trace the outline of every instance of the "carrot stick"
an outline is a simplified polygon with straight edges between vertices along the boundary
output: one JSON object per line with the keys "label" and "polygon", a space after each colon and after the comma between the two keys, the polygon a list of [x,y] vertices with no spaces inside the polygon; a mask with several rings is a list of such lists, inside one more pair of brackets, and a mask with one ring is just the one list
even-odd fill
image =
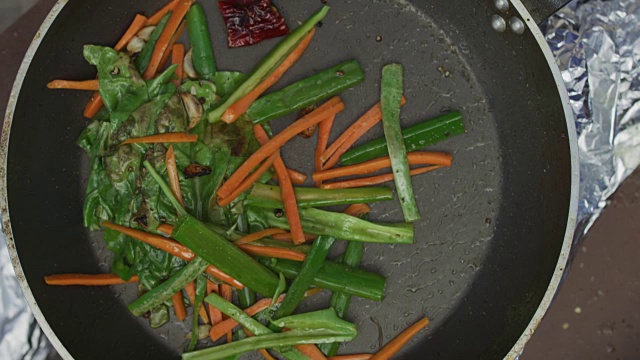
{"label": "carrot stick", "polygon": [[[332,189],[351,188],[369,186],[379,184],[393,180],[394,178],[393,173],[387,174],[362,178],[325,183],[321,185],[321,189]],[[444,167],[439,165],[429,166],[410,170],[410,175],[414,176],[432,171]]]}
{"label": "carrot stick", "polygon": [[183,299],[182,293],[183,292],[179,291],[172,296],[172,301],[175,313],[179,321],[183,321],[186,318],[187,314],[185,306]]}
{"label": "carrot stick", "polygon": [[130,40],[146,25],[148,20],[145,16],[138,14],[137,13],[134,19],[129,27],[125,33],[114,47],[115,51],[119,51],[126,47]]}
{"label": "carrot stick", "polygon": [[111,285],[138,282],[139,280],[137,275],[132,276],[128,281],[122,280],[118,275],[109,273],[111,274],[58,274],[45,276],[44,278],[46,285],[73,285],[92,286]]}
{"label": "carrot stick", "polygon": [[170,236],[172,235],[173,227],[172,225],[166,224],[163,223],[163,224],[158,225],[157,230],[158,230]]}
{"label": "carrot stick", "polygon": [[[232,290],[228,285],[223,284],[221,285],[220,286],[220,296],[227,301],[231,302],[232,300],[233,295]],[[230,329],[226,334],[226,339],[227,343],[231,343],[233,340],[233,333]],[[223,319],[225,319],[229,317],[223,314]]]}
{"label": "carrot stick", "polygon": [[296,121],[271,139],[247,159],[227,180],[217,191],[218,197],[224,198],[228,196],[238,184],[248,176],[251,170],[255,168],[258,164],[274,153],[288,141],[303,130],[343,110],[345,105],[338,97],[334,97],[324,104],[302,118]]}
{"label": "carrot stick", "polygon": [[63,80],[54,80],[48,83],[47,86],[50,89],[62,89],[85,90],[91,90],[95,91],[99,90],[99,84],[97,79],[92,80],[77,81]]}
{"label": "carrot stick", "polygon": [[184,206],[184,202],[180,186],[175,154],[174,149],[172,145],[170,145],[165,157],[165,163],[169,180],[170,186],[174,195],[180,203],[183,208]]}
{"label": "carrot stick", "polygon": [[85,117],[90,119],[94,117],[103,105],[103,101],[99,93],[100,92],[95,92],[92,96],[91,100],[89,101],[85,107],[83,114]]}
{"label": "carrot stick", "polygon": [[[196,291],[195,282],[192,281],[185,286],[185,289],[192,305],[193,306],[195,306],[196,298]],[[198,313],[201,318],[205,324],[209,324],[209,318],[204,306],[202,303],[198,310]]]}
{"label": "carrot stick", "polygon": [[149,64],[143,75],[144,80],[148,80],[154,77],[161,64],[163,56],[169,47],[170,43],[181,24],[183,19],[194,0],[180,0],[178,2],[173,10],[171,15],[165,26],[161,35],[157,42]]}
{"label": "carrot stick", "polygon": [[385,360],[389,359],[399,351],[411,338],[415,336],[418,332],[429,324],[429,319],[425,317],[409,327],[401,333],[395,338],[369,359],[374,360]]}
{"label": "carrot stick", "polygon": [[261,349],[259,350],[258,350],[263,356],[266,360],[277,360],[269,354],[265,349]]}
{"label": "carrot stick", "polygon": [[269,236],[276,234],[286,233],[287,231],[282,229],[276,228],[269,228],[244,236],[236,241],[235,240],[233,244],[240,245],[252,242],[263,238]]}
{"label": "carrot stick", "polygon": [[358,217],[365,214],[369,213],[372,209],[366,204],[360,203],[362,204],[353,204],[346,208],[344,212],[344,213],[355,217]]}
{"label": "carrot stick", "polygon": [[175,71],[176,78],[178,79],[174,80],[174,86],[178,87],[181,85],[183,77],[183,65],[185,52],[185,48],[183,44],[175,44],[172,48],[172,64],[178,65]]}
{"label": "carrot stick", "polygon": [[296,185],[300,185],[304,184],[307,178],[308,177],[304,174],[295,170],[288,168],[287,167],[287,171],[292,183]]}
{"label": "carrot stick", "polygon": [[231,123],[237,120],[240,115],[244,114],[254,101],[281,78],[288,69],[302,56],[309,44],[315,33],[315,29],[312,29],[299,43],[293,51],[271,72],[272,73],[246,95],[227,108],[221,117],[221,120],[227,123]]}
{"label": "carrot stick", "polygon": [[316,346],[317,345],[309,344],[302,344],[304,345],[299,345],[295,346],[296,349],[312,360],[327,360],[327,359],[324,355]]}
{"label": "carrot stick", "polygon": [[173,36],[169,42],[167,46],[167,50],[163,55],[161,59],[159,68],[164,68],[168,62],[169,58],[172,54],[173,47],[182,34],[186,25],[186,21],[183,21],[178,28]]}
{"label": "carrot stick", "polygon": [[[327,147],[333,123],[335,119],[335,114],[319,123],[318,136],[317,140],[317,144],[315,152],[315,172],[322,171],[324,167],[324,163],[321,158],[322,154],[323,154]],[[315,182],[315,186],[318,187],[321,185],[321,181]]]}
{"label": "carrot stick", "polygon": [[293,250],[279,248],[277,247],[259,246],[257,245],[245,244],[238,247],[247,253],[258,256],[263,256],[282,259],[287,259],[295,261],[304,261],[306,257],[306,254]]}
{"label": "carrot stick", "polygon": [[[300,219],[295,193],[285,165],[280,155],[278,155],[273,164],[279,181],[281,192],[281,196],[286,214],[293,237],[293,243],[298,245],[306,241],[305,239]],[[254,132],[256,137],[261,145],[262,146],[269,142],[269,137],[268,135],[261,125],[254,125]]]}
{"label": "carrot stick", "polygon": [[[271,236],[274,240],[288,241],[292,241],[293,237],[291,233],[289,232],[284,232],[286,233],[279,234],[275,234]],[[314,235],[304,234],[305,238],[306,241],[313,240],[317,237]]]}
{"label": "carrot stick", "polygon": [[342,355],[330,357],[329,356],[328,360],[368,360],[374,355],[370,354],[354,354],[350,355]]}
{"label": "carrot stick", "polygon": [[141,137],[128,139],[121,143],[121,145],[127,144],[140,143],[173,143],[196,142],[199,137],[195,134],[190,134],[183,132],[177,132],[175,133],[164,133]]}
{"label": "carrot stick", "polygon": [[267,159],[252,173],[247,177],[227,196],[223,198],[218,196],[218,204],[221,206],[225,206],[229,204],[236,198],[249,189],[262,177],[262,175],[270,169],[274,162],[278,157],[280,153],[274,153]]}
{"label": "carrot stick", "polygon": [[[212,305],[208,303],[208,308],[211,325],[214,326],[222,321],[222,315],[221,311]],[[214,293],[219,293],[219,286],[207,279],[207,295]]]}
{"label": "carrot stick", "polygon": [[149,26],[153,26],[157,25],[166,14],[168,12],[173,10],[176,6],[179,1],[180,0],[173,0],[171,1],[170,1],[166,4],[150,17],[148,19],[146,25]]}
{"label": "carrot stick", "polygon": [[[185,246],[173,240],[168,239],[162,236],[148,233],[143,231],[137,230],[103,221],[102,226],[118,231],[137,240],[141,241],[186,261],[191,261],[195,258],[195,254]],[[245,288],[243,284],[233,278],[212,265],[211,265],[205,270],[214,277],[230,284],[236,288],[240,289]],[[169,233],[171,233],[173,229],[170,225],[164,224],[163,228]]]}
{"label": "carrot stick", "polygon": [[[229,331],[233,330],[234,327],[238,325],[238,324],[234,319],[230,318],[219,323],[211,328],[210,333],[210,337],[213,342],[217,340]],[[253,316],[257,314],[257,313],[266,309],[271,305],[271,298],[263,298],[248,308],[243,311],[248,315]],[[276,304],[277,303],[283,302],[285,294],[281,294],[276,300]]]}
{"label": "carrot stick", "polygon": [[[381,169],[391,167],[391,162],[389,156],[384,156],[379,158],[357,164],[326,170],[313,174],[313,179],[316,181],[326,180],[340,177],[356,175],[363,175],[372,173]],[[407,154],[407,159],[410,165],[432,165],[451,166],[452,158],[450,154],[438,152],[432,152],[414,151]]]}
{"label": "carrot stick", "polygon": [[[364,114],[345,131],[341,135],[321,156],[321,159],[324,164],[324,168],[330,168],[336,165],[339,161],[340,156],[344,153],[363,135],[375,125],[381,121],[382,119],[381,105],[379,102]],[[402,96],[401,105],[406,104],[406,99]]]}

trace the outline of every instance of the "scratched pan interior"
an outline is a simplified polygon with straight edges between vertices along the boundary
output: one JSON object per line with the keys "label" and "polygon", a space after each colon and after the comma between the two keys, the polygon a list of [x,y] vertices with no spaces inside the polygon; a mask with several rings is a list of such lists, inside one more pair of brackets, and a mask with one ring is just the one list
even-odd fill
{"label": "scratched pan interior", "polygon": [[[414,178],[414,186],[423,219],[416,224],[416,245],[366,245],[363,267],[388,277],[386,299],[380,303],[355,298],[348,319],[359,324],[359,337],[341,349],[343,353],[373,351],[423,315],[431,317],[433,323],[400,354],[406,359],[493,359],[503,357],[525,329],[546,290],[557,261],[567,222],[570,182],[569,149],[562,108],[551,74],[532,35],[495,34],[488,20],[493,11],[490,1],[329,1],[333,7],[303,58],[280,82],[286,84],[347,59],[358,58],[366,73],[365,82],[341,95],[347,107],[338,117],[331,136],[335,138],[350,122],[376,102],[379,96],[379,76],[382,65],[395,61],[405,65],[407,104],[401,113],[404,127],[453,109],[462,111],[467,133],[429,148],[453,153],[455,166]],[[73,142],[86,123],[81,114],[89,94],[70,91],[48,91],[44,85],[54,78],[89,79],[96,71],[82,60],[82,44],[113,44],[137,11],[149,14],[160,5],[160,1],[70,1],[62,10],[44,38],[27,73],[15,111],[8,158],[8,196],[14,238],[26,279],[45,318],[66,349],[77,359],[175,358],[185,346],[186,325],[173,322],[153,331],[144,319],[134,319],[125,307],[137,294],[134,284],[110,288],[46,287],[42,279],[45,274],[71,272],[95,273],[108,271],[109,256],[98,234],[89,234],[81,225],[87,158]],[[205,2],[220,69],[246,71],[275,44],[275,40],[243,49],[227,50],[222,20],[212,1]],[[284,157],[289,166],[310,173],[314,140],[296,139],[286,146]],[[296,26],[320,6],[320,1],[281,1],[276,2],[290,25]],[[402,215],[395,201],[373,205],[372,219],[398,222]],[[327,292],[303,306],[304,310],[326,305]],[[287,117],[271,123],[277,131],[293,121]],[[382,135],[379,127],[365,136],[365,141]]]}

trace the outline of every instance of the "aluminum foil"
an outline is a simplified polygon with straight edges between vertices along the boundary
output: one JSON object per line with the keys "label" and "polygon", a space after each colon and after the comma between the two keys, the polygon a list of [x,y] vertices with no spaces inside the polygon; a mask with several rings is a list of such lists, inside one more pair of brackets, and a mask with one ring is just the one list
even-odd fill
{"label": "aluminum foil", "polygon": [[548,43],[555,56],[567,89],[575,117],[577,131],[580,162],[580,199],[578,213],[578,226],[575,237],[575,244],[581,239],[605,207],[608,198],[618,187],[640,164],[640,33],[640,2],[633,0],[615,0],[611,1],[591,0],[574,0],[549,19],[542,27]]}
{"label": "aluminum foil", "polygon": [[[575,240],[579,241],[605,207],[607,199],[630,173],[640,165],[640,79],[640,1],[628,0],[600,1],[574,0],[548,20],[543,26],[543,31],[560,67],[570,98],[574,113],[578,135],[581,176],[578,227]],[[35,321],[24,299],[8,255],[4,236],[0,231],[0,359],[7,360],[17,359],[36,360],[57,358],[56,354]]]}

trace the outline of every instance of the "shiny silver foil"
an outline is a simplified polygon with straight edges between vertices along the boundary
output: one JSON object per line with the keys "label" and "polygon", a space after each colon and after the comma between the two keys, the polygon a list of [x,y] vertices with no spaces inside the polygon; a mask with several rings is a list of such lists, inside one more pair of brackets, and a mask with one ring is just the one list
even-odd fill
{"label": "shiny silver foil", "polygon": [[577,131],[580,162],[580,199],[578,213],[578,227],[575,234],[576,243],[581,239],[605,207],[608,197],[616,190],[623,180],[635,170],[640,163],[640,45],[640,1],[632,0],[592,1],[574,0],[550,18],[542,27],[548,43],[555,56],[567,89],[575,117]]}
{"label": "shiny silver foil", "polygon": [[[574,0],[548,20],[543,26],[543,31],[561,70],[573,109],[578,133],[581,174],[579,213],[576,242],[583,236],[604,208],[607,199],[621,183],[640,163],[640,12],[640,1],[628,0],[602,1],[598,0],[580,1]],[[17,359],[34,360],[57,358],[55,352],[37,325],[23,297],[7,252],[4,235],[0,232],[0,359],[7,360]]]}

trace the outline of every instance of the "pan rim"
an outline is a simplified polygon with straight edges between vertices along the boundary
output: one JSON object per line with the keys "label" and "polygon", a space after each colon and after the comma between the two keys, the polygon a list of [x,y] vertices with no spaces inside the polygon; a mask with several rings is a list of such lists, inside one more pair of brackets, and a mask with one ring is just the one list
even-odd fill
{"label": "pan rim", "polygon": [[[563,277],[569,257],[573,240],[577,219],[579,180],[579,161],[577,153],[577,138],[573,113],[560,71],[542,33],[522,2],[518,0],[511,0],[512,5],[520,15],[537,42],[545,58],[552,73],[564,111],[570,150],[571,184],[570,199],[568,219],[563,242],[556,267],[546,292],[532,318],[524,331],[504,358],[509,360],[518,358],[548,309],[558,289]],[[13,116],[22,85],[32,60],[48,30],[69,0],[58,0],[43,22],[31,43],[24,57],[15,79],[7,105],[0,143],[0,205],[2,220],[2,230],[5,234],[10,257],[13,266],[26,300],[36,320],[51,343],[64,360],[73,360],[73,357],[59,339],[45,318],[37,303],[26,279],[17,254],[10,221],[7,192],[7,168],[9,139]]]}

